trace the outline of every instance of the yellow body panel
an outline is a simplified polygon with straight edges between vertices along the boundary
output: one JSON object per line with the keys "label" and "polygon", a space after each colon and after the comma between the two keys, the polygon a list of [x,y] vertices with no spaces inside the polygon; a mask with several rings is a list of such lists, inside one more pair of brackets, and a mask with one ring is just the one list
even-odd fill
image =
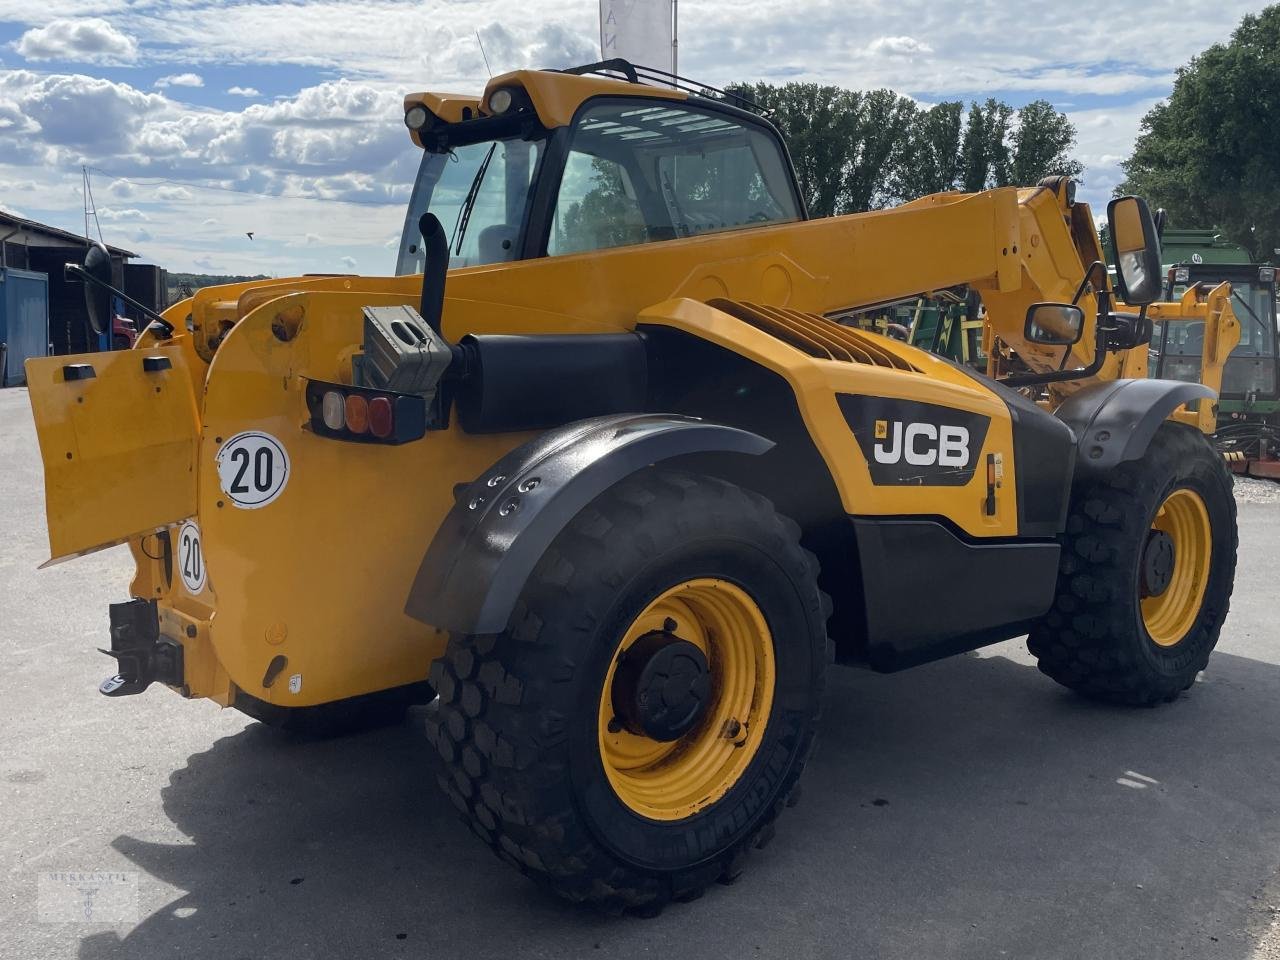
{"label": "yellow body panel", "polygon": [[[678,328],[738,353],[783,376],[795,391],[804,421],[831,474],[847,513],[862,515],[942,515],[974,536],[1013,536],[1017,531],[1012,425],[1005,404],[992,393],[979,389],[972,379],[924,352],[886,339],[883,343],[922,369],[917,373],[855,363],[816,359],[727,314],[694,300],[673,300],[640,313],[640,322]],[[836,402],[837,393],[916,400],[989,416],[992,422],[977,462],[984,463],[986,454],[999,454],[1003,473],[994,516],[985,515],[986,473],[977,469],[967,485],[959,487],[919,486],[874,486],[865,458]]]}
{"label": "yellow body panel", "polygon": [[[196,456],[197,411],[185,352],[178,346],[152,349],[29,359],[25,366],[44,466],[51,561],[67,559],[153,531],[192,515],[195,511],[194,475]],[[78,364],[90,365],[96,374],[88,379],[65,381],[64,368]],[[145,372],[143,357],[164,357],[172,364],[168,370]]]}

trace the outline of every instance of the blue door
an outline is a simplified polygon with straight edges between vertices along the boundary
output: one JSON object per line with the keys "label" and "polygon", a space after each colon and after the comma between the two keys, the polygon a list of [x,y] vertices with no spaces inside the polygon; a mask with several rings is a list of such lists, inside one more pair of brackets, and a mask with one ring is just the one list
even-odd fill
{"label": "blue door", "polygon": [[0,373],[4,387],[26,383],[24,365],[26,358],[46,356],[49,352],[48,281],[46,274],[8,268],[0,270],[0,290],[3,296],[0,318],[0,340],[6,344],[4,368]]}

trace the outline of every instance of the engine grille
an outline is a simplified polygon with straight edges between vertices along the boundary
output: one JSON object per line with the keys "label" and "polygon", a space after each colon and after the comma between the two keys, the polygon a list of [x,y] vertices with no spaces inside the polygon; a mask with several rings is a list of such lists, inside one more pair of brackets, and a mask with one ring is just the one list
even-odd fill
{"label": "engine grille", "polygon": [[872,365],[919,373],[920,369],[878,344],[879,337],[838,323],[820,315],[748,302],[719,298],[708,301],[708,305],[743,321],[816,358]]}

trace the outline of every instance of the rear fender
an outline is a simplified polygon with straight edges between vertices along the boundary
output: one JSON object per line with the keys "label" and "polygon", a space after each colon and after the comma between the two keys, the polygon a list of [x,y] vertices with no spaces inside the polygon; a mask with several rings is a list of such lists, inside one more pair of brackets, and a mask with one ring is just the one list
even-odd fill
{"label": "rear fender", "polygon": [[570,520],[597,496],[622,479],[655,462],[693,453],[730,452],[759,455],[773,446],[772,441],[746,431],[677,415],[628,414],[593,418],[549,430],[504,456],[474,481],[459,490],[455,504],[431,542],[417,574],[404,610],[408,615],[440,629],[469,634],[497,633],[505,629],[516,601],[536,563]]}

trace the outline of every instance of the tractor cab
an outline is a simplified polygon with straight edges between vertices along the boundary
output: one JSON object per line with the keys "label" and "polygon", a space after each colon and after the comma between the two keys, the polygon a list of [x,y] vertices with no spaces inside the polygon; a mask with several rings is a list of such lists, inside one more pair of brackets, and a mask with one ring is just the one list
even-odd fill
{"label": "tractor cab", "polygon": [[424,152],[406,216],[396,273],[421,274],[426,264],[418,225],[425,212],[436,215],[448,240],[450,269],[578,253],[796,221],[806,218],[782,136],[766,119],[734,103],[749,104],[729,94],[692,95],[682,90],[594,74],[582,67],[583,72],[519,71],[493,79],[482,98],[469,99],[421,93],[406,98],[406,124]]}
{"label": "tractor cab", "polygon": [[[1275,268],[1269,265],[1204,263],[1192,263],[1172,265],[1167,271],[1162,300],[1177,300],[1193,284],[1209,290],[1223,281],[1231,282],[1231,305],[1240,323],[1240,341],[1225,362],[1219,405],[1220,421],[1273,416],[1280,411],[1280,370],[1278,366]],[[1201,375],[1205,325],[1198,321],[1155,322],[1149,357],[1149,376],[1197,383]]]}

